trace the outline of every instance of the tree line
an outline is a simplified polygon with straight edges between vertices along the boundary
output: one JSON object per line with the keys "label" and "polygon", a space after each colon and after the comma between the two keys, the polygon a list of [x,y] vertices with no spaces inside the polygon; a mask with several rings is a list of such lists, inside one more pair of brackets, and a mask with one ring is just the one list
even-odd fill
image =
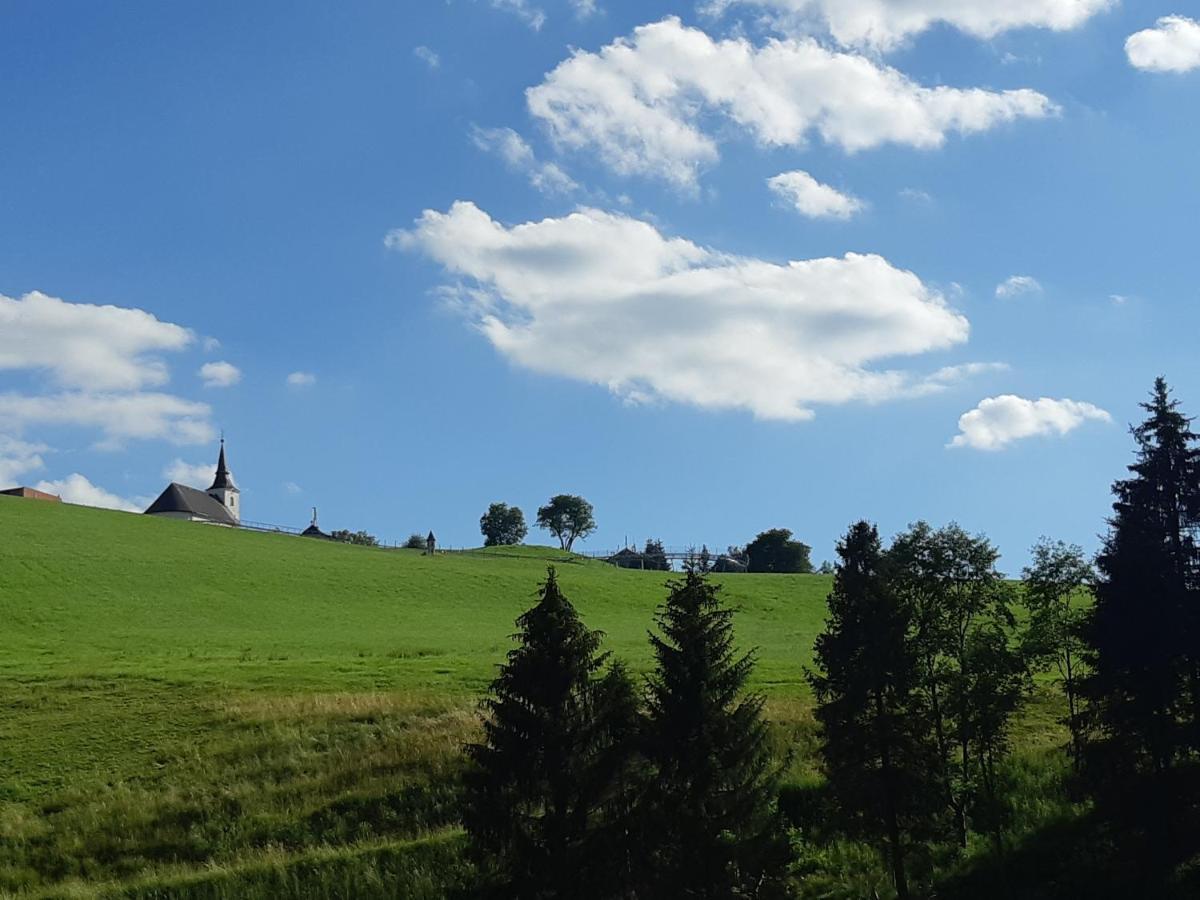
{"label": "tree line", "polygon": [[[1160,378],[1134,435],[1137,458],[1114,488],[1114,516],[1094,566],[1079,547],[1042,538],[1018,586],[997,570],[999,553],[985,536],[917,522],[884,546],[874,524],[854,523],[839,542],[827,620],[806,675],[814,693],[818,748],[828,801],[816,813],[820,826],[877,847],[898,898],[926,894],[935,861],[962,851],[975,835],[998,848],[1013,812],[1003,785],[1014,725],[1038,674],[1062,689],[1071,786],[1099,819],[1112,849],[1130,848],[1148,897],[1171,867],[1196,849],[1200,773],[1200,458],[1196,434]],[[697,563],[669,586],[650,637],[655,669],[640,683],[602,649],[602,634],[586,629],[550,569],[538,603],[518,620],[517,642],[490,688],[483,740],[470,748],[465,822],[473,851],[493,895],[520,897],[788,897],[805,875],[794,851],[809,836],[781,811],[779,753],[772,750],[761,696],[746,690],[755,656],[735,650],[731,612]]]}

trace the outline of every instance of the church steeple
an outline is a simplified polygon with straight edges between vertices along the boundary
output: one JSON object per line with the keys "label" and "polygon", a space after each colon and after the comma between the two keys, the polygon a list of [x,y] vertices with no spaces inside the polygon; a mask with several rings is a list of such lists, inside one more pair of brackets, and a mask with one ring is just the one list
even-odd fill
{"label": "church steeple", "polygon": [[222,435],[218,462],[213,484],[206,492],[212,497],[222,504],[228,511],[235,521],[240,522],[239,496],[240,492],[234,482],[232,475],[227,466],[225,452],[224,439]]}
{"label": "church steeple", "polygon": [[211,491],[219,488],[236,489],[232,476],[227,467],[225,453],[224,438],[221,437],[219,457],[214,481],[209,490]]}

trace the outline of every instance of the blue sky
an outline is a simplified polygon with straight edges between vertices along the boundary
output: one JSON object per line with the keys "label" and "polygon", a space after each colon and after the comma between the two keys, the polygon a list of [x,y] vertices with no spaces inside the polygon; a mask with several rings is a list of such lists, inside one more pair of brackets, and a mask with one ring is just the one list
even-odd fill
{"label": "blue sky", "polygon": [[520,504],[529,516],[554,492],[581,493],[594,503],[600,528],[588,549],[656,536],[671,545],[743,543],[765,527],[789,527],[825,559],[850,521],[867,516],[890,535],[918,517],[989,533],[1015,572],[1041,533],[1093,546],[1132,448],[1126,429],[1156,375],[1165,374],[1188,411],[1200,413],[1198,272],[1200,6],[1187,2],[865,0],[742,0],[721,4],[559,0],[414,2],[110,4],[7,2],[0,21],[0,481],[52,485],[74,499],[135,507],[212,460],[223,428],[247,519],[302,527],[316,505],[324,527],[364,528],[392,541],[431,528],[449,545],[478,544],[478,517],[492,500]]}

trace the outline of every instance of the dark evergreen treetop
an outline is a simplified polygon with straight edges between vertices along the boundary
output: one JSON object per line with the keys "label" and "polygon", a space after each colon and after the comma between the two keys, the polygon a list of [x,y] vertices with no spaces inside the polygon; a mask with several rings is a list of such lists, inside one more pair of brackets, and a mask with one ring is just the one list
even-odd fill
{"label": "dark evergreen treetop", "polygon": [[878,841],[885,847],[898,896],[908,897],[906,859],[913,844],[932,834],[942,803],[942,791],[935,779],[939,768],[928,708],[921,690],[921,660],[912,639],[916,621],[911,603],[892,588],[876,528],[865,521],[853,525],[836,548],[840,559],[828,601],[829,615],[825,631],[817,638],[814,651],[816,670],[808,676],[817,698],[816,716],[821,725],[821,753],[824,767],[849,831]]}
{"label": "dark evergreen treetop", "polygon": [[1190,420],[1181,413],[1164,379],[1157,378],[1150,401],[1141,405],[1148,417],[1132,431],[1137,447],[1135,462],[1129,468],[1132,477],[1113,484],[1115,499],[1109,532],[1097,560],[1100,575],[1095,586],[1095,602],[1085,630],[1091,674],[1085,682],[1092,736],[1093,763],[1104,762],[1104,768],[1131,766],[1160,772],[1172,766],[1187,745],[1200,750],[1197,732],[1200,722],[1200,639],[1195,530],[1200,519],[1200,453]]}
{"label": "dark evergreen treetop", "polygon": [[554,568],[550,568],[538,603],[518,619],[517,647],[510,651],[485,703],[484,741],[466,748],[472,764],[468,773],[465,823],[473,845],[502,895],[535,898],[612,897],[622,870],[625,851],[618,836],[627,830],[619,820],[627,806],[623,776],[636,731],[637,701],[630,680],[620,666],[603,671],[608,656],[600,651],[601,633],[587,629],[558,586]]}
{"label": "dark evergreen treetop", "polygon": [[763,697],[744,692],[754,663],[752,653],[738,655],[734,647],[732,612],[719,601],[718,588],[694,570],[670,585],[671,594],[656,616],[660,634],[650,634],[657,666],[648,683],[646,753],[655,770],[650,796],[654,889],[649,896],[732,898],[771,869],[779,849],[772,806],[775,780],[767,739],[767,726],[762,717]]}

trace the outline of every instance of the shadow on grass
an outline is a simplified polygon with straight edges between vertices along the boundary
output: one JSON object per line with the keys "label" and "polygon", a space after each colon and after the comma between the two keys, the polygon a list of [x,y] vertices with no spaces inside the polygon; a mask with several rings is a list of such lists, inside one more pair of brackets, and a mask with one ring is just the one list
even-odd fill
{"label": "shadow on grass", "polygon": [[1163,900],[1192,900],[1200,895],[1200,766],[1174,772],[1169,780],[1152,781],[1147,777],[1116,786],[1090,811],[1060,817],[1026,833],[1015,846],[974,855],[938,883],[932,894],[941,900],[995,900],[1019,897],[1028,900],[1064,900],[1085,897],[1095,900],[1141,897]]}

